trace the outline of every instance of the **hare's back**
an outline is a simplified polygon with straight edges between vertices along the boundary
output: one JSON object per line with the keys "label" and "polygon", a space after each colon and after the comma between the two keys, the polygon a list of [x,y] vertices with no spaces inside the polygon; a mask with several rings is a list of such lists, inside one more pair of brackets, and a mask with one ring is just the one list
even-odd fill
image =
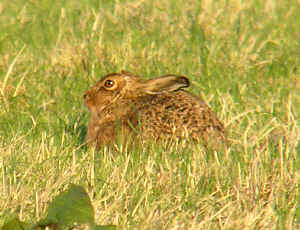
{"label": "hare's back", "polygon": [[207,105],[197,97],[187,92],[181,90],[176,92],[159,94],[154,96],[151,100],[146,103],[144,107],[139,110],[139,115],[143,122],[143,128],[146,133],[151,134],[155,136],[166,135],[178,136],[187,135],[193,137],[193,139],[198,139],[198,137],[202,137],[212,131],[219,133],[223,137],[224,129],[222,124]]}

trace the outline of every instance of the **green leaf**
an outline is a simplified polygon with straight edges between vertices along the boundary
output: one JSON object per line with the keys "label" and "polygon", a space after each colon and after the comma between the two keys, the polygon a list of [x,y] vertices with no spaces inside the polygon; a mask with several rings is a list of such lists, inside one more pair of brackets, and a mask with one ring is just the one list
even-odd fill
{"label": "green leaf", "polygon": [[21,222],[18,218],[14,217],[8,221],[2,226],[1,230],[29,230],[29,224],[25,223],[26,222]]}
{"label": "green leaf", "polygon": [[71,184],[69,189],[63,192],[56,197],[49,206],[48,211],[47,217],[45,219],[38,222],[36,226],[44,227],[48,226],[57,229],[61,229],[65,227],[71,227],[77,225],[88,224],[92,230],[94,223],[94,210],[88,195],[84,189],[80,186]]}
{"label": "green leaf", "polygon": [[104,225],[102,226],[95,226],[93,230],[115,230],[116,228],[116,226],[114,225]]}

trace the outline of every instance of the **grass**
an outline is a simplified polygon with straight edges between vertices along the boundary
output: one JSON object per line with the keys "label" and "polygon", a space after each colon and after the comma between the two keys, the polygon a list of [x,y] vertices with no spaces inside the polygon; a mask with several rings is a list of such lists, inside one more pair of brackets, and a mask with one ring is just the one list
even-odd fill
{"label": "grass", "polygon": [[[131,1],[49,1],[3,0],[0,4],[0,173],[0,227],[6,218],[15,213],[23,220],[29,221],[43,217],[49,201],[71,183],[81,184],[87,189],[95,208],[97,224],[115,224],[121,229],[298,229],[300,224],[300,171],[299,148],[300,132],[299,124],[300,108],[300,3],[292,0],[244,1],[177,0]],[[83,145],[89,114],[82,101],[83,92],[100,77],[107,73],[121,71],[122,68],[142,75],[146,78],[171,73],[186,75],[193,81],[189,91],[201,96],[225,123],[232,146],[224,152],[206,152],[199,146],[191,146],[186,148],[157,146],[129,151],[121,148],[114,153],[106,149],[97,152]]]}

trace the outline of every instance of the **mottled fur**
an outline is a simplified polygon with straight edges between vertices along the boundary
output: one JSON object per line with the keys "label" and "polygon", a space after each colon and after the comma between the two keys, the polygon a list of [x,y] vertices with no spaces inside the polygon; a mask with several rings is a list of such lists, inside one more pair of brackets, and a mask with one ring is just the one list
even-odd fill
{"label": "mottled fur", "polygon": [[226,142],[225,137],[224,125],[219,121],[209,107],[197,97],[181,89],[189,86],[189,82],[186,77],[173,75],[167,75],[149,80],[145,80],[128,72],[123,71],[120,73],[115,73],[107,75],[100,80],[84,94],[85,104],[91,112],[91,119],[88,127],[88,131],[86,141],[90,143],[96,143],[98,147],[116,142],[117,130],[126,138],[130,137],[134,139],[140,138],[142,140],[152,139],[156,141],[162,140],[177,140],[182,138],[198,142],[200,141],[213,147]]}

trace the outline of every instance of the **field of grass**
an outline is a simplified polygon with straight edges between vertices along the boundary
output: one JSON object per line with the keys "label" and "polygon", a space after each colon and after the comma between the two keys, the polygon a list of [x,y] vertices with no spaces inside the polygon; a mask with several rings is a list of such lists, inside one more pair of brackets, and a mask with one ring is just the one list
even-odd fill
{"label": "field of grass", "polygon": [[[218,0],[114,0],[55,1],[47,0],[1,0],[0,6],[0,227],[12,213],[25,221],[37,220],[43,217],[49,202],[72,183],[82,185],[87,191],[95,208],[95,219],[98,224],[113,224],[122,229],[300,229],[300,223],[300,11],[300,1],[290,0]],[[218,115],[225,124],[231,144],[230,148],[221,152],[206,151],[200,146],[190,146],[186,148],[158,146],[128,151],[120,146],[118,151],[102,150],[98,152],[83,145],[89,114],[83,104],[82,95],[87,88],[105,74],[124,69],[141,75],[146,78],[171,73],[188,76],[193,81],[189,91],[202,97]]]}

